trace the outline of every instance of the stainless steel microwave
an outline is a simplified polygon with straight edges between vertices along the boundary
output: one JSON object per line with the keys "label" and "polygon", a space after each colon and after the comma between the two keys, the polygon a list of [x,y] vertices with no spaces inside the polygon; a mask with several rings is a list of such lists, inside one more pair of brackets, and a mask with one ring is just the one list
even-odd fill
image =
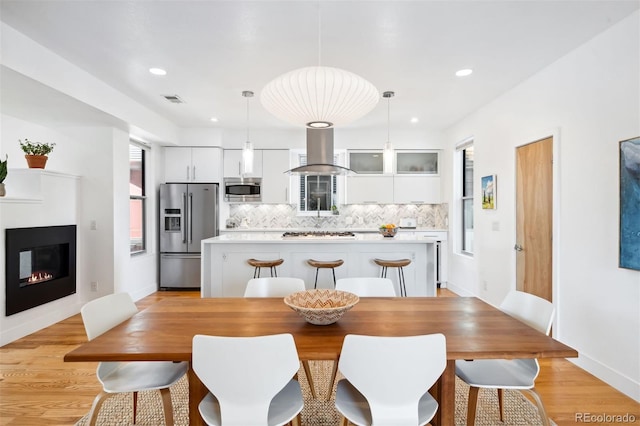
{"label": "stainless steel microwave", "polygon": [[260,202],[262,198],[261,184],[263,180],[260,178],[224,178],[224,199],[228,202],[246,203],[253,202]]}

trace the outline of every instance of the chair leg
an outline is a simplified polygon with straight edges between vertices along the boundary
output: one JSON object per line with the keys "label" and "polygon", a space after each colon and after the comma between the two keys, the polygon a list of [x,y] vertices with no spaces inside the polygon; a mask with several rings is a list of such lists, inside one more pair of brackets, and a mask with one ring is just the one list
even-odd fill
{"label": "chair leg", "polygon": [[544,426],[550,426],[550,423],[539,394],[533,389],[521,389],[521,391],[525,391],[529,393],[534,399],[536,403],[538,410],[539,415]]}
{"label": "chair leg", "polygon": [[404,297],[407,297],[406,284],[404,274],[403,267],[399,267],[399,276],[401,276],[401,281],[402,289],[404,293]]}
{"label": "chair leg", "polygon": [[315,280],[314,285],[314,289],[318,288],[317,287],[317,283],[318,275],[319,268],[316,268]]}
{"label": "chair leg", "polygon": [[504,420],[504,403],[503,398],[504,394],[504,390],[498,387],[497,391],[499,408],[500,420],[502,423]]}
{"label": "chair leg", "polygon": [[254,279],[258,277],[259,277],[259,268],[257,267],[254,268],[254,273],[253,277]]}
{"label": "chair leg", "polygon": [[471,386],[469,390],[468,401],[467,422],[467,426],[473,426],[475,423],[475,419],[476,413],[477,403],[479,388]]}
{"label": "chair leg", "polygon": [[336,286],[336,282],[335,269],[333,268],[331,268],[332,270],[334,285],[334,289]]}
{"label": "chair leg", "polygon": [[97,420],[99,412],[103,404],[108,397],[112,395],[112,394],[103,391],[97,395],[94,401],[90,410],[90,415],[89,426],[94,426],[97,424]]}
{"label": "chair leg", "polygon": [[311,393],[313,399],[316,399],[316,393],[314,384],[309,365],[309,361],[307,360],[303,360],[302,363],[309,385]]}
{"label": "chair leg", "polygon": [[173,410],[171,398],[170,389],[168,388],[160,389],[162,399],[163,407],[165,422],[166,426],[174,426],[173,415]]}
{"label": "chair leg", "polygon": [[138,392],[137,391],[132,393],[134,394],[132,395],[133,399],[133,422],[134,426],[136,424],[137,412]]}

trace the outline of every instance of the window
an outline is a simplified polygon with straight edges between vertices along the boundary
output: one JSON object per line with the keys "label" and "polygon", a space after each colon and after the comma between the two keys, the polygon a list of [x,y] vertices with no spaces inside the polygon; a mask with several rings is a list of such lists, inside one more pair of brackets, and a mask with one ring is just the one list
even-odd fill
{"label": "window", "polygon": [[[298,212],[326,212],[331,210],[331,206],[337,204],[337,181],[336,176],[327,175],[325,176],[303,176],[300,176],[300,188],[298,208]],[[306,154],[299,154],[299,165],[306,165]],[[334,165],[338,159],[334,157]]]}
{"label": "window", "polygon": [[129,148],[130,176],[130,254],[142,253],[146,251],[146,211],[145,176],[145,150],[136,144],[130,144]]}
{"label": "window", "polygon": [[474,154],[473,145],[468,145],[461,150],[461,169],[462,173],[461,180],[462,184],[461,193],[462,240],[461,251],[467,254],[473,254],[474,249],[473,244],[474,240],[473,235],[474,228],[473,217],[473,196],[474,178],[473,174],[474,164]]}

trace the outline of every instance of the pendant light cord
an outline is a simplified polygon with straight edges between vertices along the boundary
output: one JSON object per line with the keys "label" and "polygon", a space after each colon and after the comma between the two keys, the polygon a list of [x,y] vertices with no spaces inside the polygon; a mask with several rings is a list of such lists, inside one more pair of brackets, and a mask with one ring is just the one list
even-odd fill
{"label": "pendant light cord", "polygon": [[318,66],[321,66],[321,50],[322,46],[321,35],[321,22],[322,24],[321,6],[320,1],[318,1]]}

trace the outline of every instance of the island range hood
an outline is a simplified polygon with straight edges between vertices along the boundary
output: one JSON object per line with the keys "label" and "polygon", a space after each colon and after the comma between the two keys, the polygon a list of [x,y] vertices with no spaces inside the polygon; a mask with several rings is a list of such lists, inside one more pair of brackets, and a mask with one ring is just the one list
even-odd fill
{"label": "island range hood", "polygon": [[285,173],[310,176],[321,175],[346,175],[354,173],[354,171],[345,167],[339,166],[333,164],[334,156],[334,137],[333,128],[307,128],[306,150],[307,156],[307,164],[287,171]]}

